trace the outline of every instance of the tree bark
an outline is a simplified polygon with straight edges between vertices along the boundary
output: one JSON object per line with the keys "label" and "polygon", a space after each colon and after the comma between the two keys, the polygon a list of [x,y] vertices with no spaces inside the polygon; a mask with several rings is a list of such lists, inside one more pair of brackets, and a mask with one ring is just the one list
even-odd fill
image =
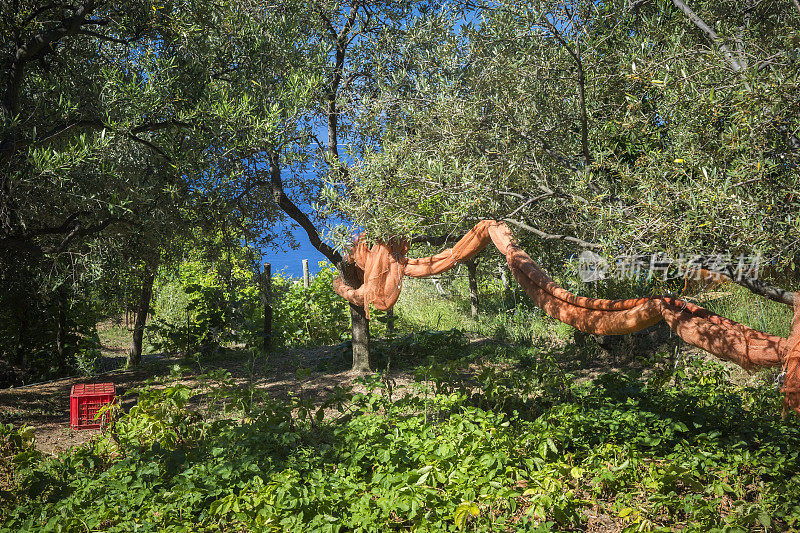
{"label": "tree bark", "polygon": [[466,263],[468,274],[469,289],[470,301],[471,315],[473,319],[477,319],[479,310],[479,300],[477,282],[477,267],[475,259],[467,260]]}
{"label": "tree bark", "polygon": [[[338,145],[338,119],[339,111],[336,100],[344,74],[345,58],[351,33],[356,23],[356,19],[362,3],[353,1],[343,27],[338,31],[334,28],[329,19],[320,13],[323,20],[326,24],[335,48],[335,63],[329,82],[325,114],[328,127],[328,144],[327,149],[330,159],[329,164],[338,166],[338,171],[343,177],[347,172],[346,167],[339,162]],[[365,308],[350,304],[353,359],[353,365],[352,370],[357,373],[370,373],[369,348],[369,323]],[[344,261],[335,262],[338,267],[344,281],[353,288],[358,288],[361,284],[354,264]]]}
{"label": "tree bark", "polygon": [[585,74],[579,48],[576,43],[574,50],[566,41],[554,25],[546,18],[546,17],[542,19],[549,28],[551,32],[558,42],[564,47],[575,62],[578,76],[578,103],[580,108],[581,134],[581,149],[583,161],[587,165],[592,162],[592,158],[588,142],[588,117],[587,113],[585,87],[586,83],[585,78]]}
{"label": "tree bark", "polygon": [[795,293],[772,285],[759,279],[744,277],[738,277],[732,274],[731,279],[733,282],[744,287],[753,293],[771,300],[780,303],[790,306],[794,306]]}
{"label": "tree bark", "polygon": [[[273,198],[280,208],[301,226],[306,232],[312,245],[330,261],[336,266],[345,282],[354,288],[360,287],[362,282],[358,275],[355,264],[347,260],[333,248],[321,240],[318,231],[306,214],[295,205],[284,192],[278,155],[273,153],[269,156],[270,166],[270,182]],[[364,373],[370,371],[369,354],[369,322],[364,308],[350,304],[353,353],[353,372]]]}
{"label": "tree bark", "polygon": [[151,266],[145,265],[142,280],[142,284],[139,302],[136,309],[136,313],[131,343],[127,356],[127,361],[126,366],[130,368],[138,366],[141,362],[143,337],[144,331],[152,297],[154,280],[157,270],[157,266]]}
{"label": "tree bark", "polygon": [[56,339],[57,365],[59,370],[62,374],[66,372],[67,367],[67,363],[66,359],[67,355],[65,346],[67,334],[67,300],[66,287],[62,285],[56,290],[57,306],[57,328]]}
{"label": "tree bark", "polygon": [[370,363],[370,341],[369,322],[364,308],[350,303],[352,347],[353,359],[352,372],[359,374],[365,374],[371,372]]}
{"label": "tree bark", "polygon": [[[347,46],[362,3],[355,2],[351,4],[345,23],[339,32],[333,26],[331,20],[320,10],[318,14],[325,25],[335,49],[335,63],[328,84],[325,106],[323,111],[328,128],[328,142],[327,151],[330,158],[328,164],[337,166],[340,174],[345,175],[347,170],[341,163],[338,156],[338,116],[339,112],[336,102],[342,80]],[[355,265],[322,240],[317,229],[306,214],[285,194],[282,181],[279,152],[268,151],[270,184],[273,199],[279,207],[305,230],[312,245],[332,263],[336,265],[343,279],[348,285],[357,288],[362,284]],[[350,304],[353,354],[353,371],[360,373],[369,372],[369,322],[364,308]]]}
{"label": "tree bark", "polygon": [[691,22],[700,30],[701,30],[711,43],[718,46],[732,70],[737,73],[743,70],[742,64],[736,59],[731,51],[722,39],[698,16],[693,11],[690,7],[681,0],[672,0],[673,5],[684,13]]}
{"label": "tree bark", "polygon": [[[369,321],[367,317],[365,308],[350,303],[351,324],[352,348],[353,361],[352,370],[355,373],[362,374],[370,372],[370,344]],[[350,263],[340,263],[339,269],[342,275],[343,280],[349,285],[355,288],[360,287],[362,283],[357,273],[355,264]]]}

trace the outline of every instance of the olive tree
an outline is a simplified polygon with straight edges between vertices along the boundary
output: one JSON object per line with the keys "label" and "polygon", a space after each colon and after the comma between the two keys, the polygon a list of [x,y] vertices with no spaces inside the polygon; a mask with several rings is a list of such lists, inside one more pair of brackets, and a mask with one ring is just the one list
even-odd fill
{"label": "olive tree", "polygon": [[[427,42],[430,52],[391,78],[371,102],[363,124],[379,139],[341,185],[352,192],[338,203],[374,236],[457,232],[481,218],[502,219],[543,240],[602,250],[611,255],[660,251],[670,255],[761,254],[767,262],[793,269],[800,258],[800,221],[797,216],[798,198],[798,42],[794,30],[800,23],[800,13],[791,2],[694,2],[645,0],[633,2],[499,2],[482,11],[473,25],[418,23],[409,39]],[[741,279],[748,289],[789,304],[793,294],[752,279]]]}
{"label": "olive tree", "polygon": [[[226,90],[247,106],[239,122],[231,122],[218,132],[220,152],[225,154],[222,165],[235,193],[227,196],[246,203],[269,194],[273,204],[262,204],[261,209],[276,217],[287,217],[304,230],[312,244],[333,264],[348,283],[356,287],[360,284],[357,268],[328,238],[324,230],[341,211],[310,210],[305,206],[320,206],[325,195],[325,183],[329,176],[345,179],[348,175],[348,164],[339,147],[347,142],[361,142],[353,122],[360,112],[361,102],[376,90],[382,66],[379,62],[402,40],[405,26],[431,7],[425,2],[379,2],[361,1],[285,2],[278,8],[266,12],[259,4],[246,1],[230,3],[229,23],[221,25],[220,34],[209,38],[208,48],[198,47],[198,53],[207,57],[206,64],[227,72],[222,79]],[[364,308],[352,305],[353,371],[369,371],[369,326]]]}
{"label": "olive tree", "polygon": [[237,111],[220,105],[212,84],[197,76],[184,48],[189,36],[196,32],[196,19],[214,16],[208,3],[80,0],[50,3],[16,0],[0,5],[0,68],[0,118],[0,268],[3,277],[2,312],[10,318],[3,333],[3,350],[19,362],[27,351],[18,339],[32,339],[31,331],[50,329],[48,324],[57,320],[56,351],[61,367],[64,363],[63,343],[70,298],[86,298],[92,281],[102,274],[102,250],[115,249],[119,241],[138,241],[125,249],[141,260],[155,256],[148,247],[180,232],[174,225],[191,197],[189,176],[210,166],[202,136],[211,134],[215,120]]}

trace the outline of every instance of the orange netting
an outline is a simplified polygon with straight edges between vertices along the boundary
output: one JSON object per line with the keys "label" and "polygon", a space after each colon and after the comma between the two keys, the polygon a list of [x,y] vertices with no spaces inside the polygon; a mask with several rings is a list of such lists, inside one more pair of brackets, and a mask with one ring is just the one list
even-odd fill
{"label": "orange netting", "polygon": [[621,300],[596,299],[574,295],[556,284],[515,242],[509,228],[502,222],[484,220],[479,223],[452,247],[434,256],[414,259],[404,257],[410,247],[404,242],[378,243],[370,248],[360,239],[350,252],[350,258],[363,272],[363,285],[357,289],[344,284],[339,277],[334,280],[334,290],[350,302],[368,309],[370,304],[383,311],[394,306],[401,292],[403,276],[424,277],[439,274],[477,255],[491,242],[505,255],[511,272],[531,299],[550,316],[587,333],[603,335],[618,335],[636,332],[663,320],[685,341],[719,357],[733,362],[748,370],[758,367],[784,366],[785,379],[782,391],[786,394],[785,407],[800,413],[800,297],[795,298],[795,313],[789,339],[764,333],[728,319],[689,302],[674,298],[661,296]]}
{"label": "orange netting", "polygon": [[788,339],[783,357],[784,361],[784,383],[780,391],[785,394],[784,407],[784,414],[791,408],[800,415],[800,298],[796,296],[794,300],[795,306],[795,312],[791,328],[791,332]]}

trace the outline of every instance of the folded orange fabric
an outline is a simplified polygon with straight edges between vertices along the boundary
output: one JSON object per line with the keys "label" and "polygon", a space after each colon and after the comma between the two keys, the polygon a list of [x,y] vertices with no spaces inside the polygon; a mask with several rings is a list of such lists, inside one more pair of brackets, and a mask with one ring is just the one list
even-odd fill
{"label": "folded orange fabric", "polygon": [[733,362],[748,370],[758,367],[784,366],[785,379],[782,391],[785,395],[784,410],[792,409],[800,416],[800,295],[795,300],[795,313],[788,339],[764,333],[728,319],[689,302],[662,296],[620,300],[594,299],[573,294],[558,285],[515,243],[510,229],[502,222],[483,220],[475,226],[451,248],[430,257],[411,259],[404,257],[410,247],[405,242],[377,243],[370,248],[361,238],[349,253],[351,259],[363,272],[363,285],[357,289],[347,285],[338,277],[333,282],[335,291],[350,302],[368,309],[370,304],[383,311],[394,306],[401,292],[403,276],[424,277],[440,274],[477,255],[491,242],[505,255],[510,270],[530,298],[550,316],[585,332],[601,335],[618,335],[636,332],[663,320],[685,341],[719,357]]}

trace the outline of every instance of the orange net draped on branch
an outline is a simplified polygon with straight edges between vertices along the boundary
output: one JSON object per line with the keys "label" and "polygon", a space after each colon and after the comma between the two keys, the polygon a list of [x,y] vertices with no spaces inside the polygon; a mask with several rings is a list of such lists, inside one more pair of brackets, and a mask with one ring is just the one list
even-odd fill
{"label": "orange net draped on branch", "polygon": [[477,255],[491,242],[505,255],[510,270],[530,298],[550,316],[585,332],[600,335],[618,335],[636,332],[663,320],[686,342],[749,370],[758,367],[784,366],[785,378],[782,390],[786,396],[784,407],[800,413],[800,297],[795,298],[795,313],[788,339],[764,333],[728,319],[689,302],[674,298],[661,296],[621,300],[594,299],[575,295],[560,287],[516,244],[508,227],[502,222],[484,220],[479,223],[452,247],[434,256],[416,259],[404,257],[410,247],[404,242],[377,243],[370,248],[363,240],[359,240],[350,252],[350,258],[363,272],[363,285],[357,289],[344,284],[340,278],[333,280],[335,291],[350,302],[368,309],[370,304],[381,311],[392,308],[400,295],[403,276],[426,277],[442,273]]}

